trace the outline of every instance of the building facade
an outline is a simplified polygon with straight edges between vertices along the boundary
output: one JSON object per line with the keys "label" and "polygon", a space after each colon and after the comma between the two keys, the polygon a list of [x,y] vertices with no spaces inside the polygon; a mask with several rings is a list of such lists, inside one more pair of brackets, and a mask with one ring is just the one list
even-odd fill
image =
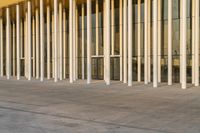
{"label": "building facade", "polygon": [[118,80],[131,86],[134,86],[133,82],[144,82],[144,84],[153,83],[153,87],[157,87],[161,82],[165,82],[171,85],[174,83],[180,83],[183,89],[187,89],[187,83],[193,84],[199,87],[199,0],[25,0],[17,1],[7,4],[0,5],[0,75],[5,76],[9,79],[14,76],[17,79],[24,77],[30,80],[34,78],[43,81],[53,79],[56,83],[60,80],[66,80],[66,82],[74,83],[78,79],[86,80],[89,85],[92,80],[104,80],[107,85],[111,84],[113,80]]}

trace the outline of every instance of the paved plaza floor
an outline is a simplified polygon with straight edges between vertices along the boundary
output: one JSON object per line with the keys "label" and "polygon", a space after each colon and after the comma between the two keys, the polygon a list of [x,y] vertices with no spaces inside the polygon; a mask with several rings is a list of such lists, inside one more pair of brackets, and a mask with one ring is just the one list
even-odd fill
{"label": "paved plaza floor", "polygon": [[94,81],[88,86],[85,81],[78,81],[74,84],[71,84],[67,81],[60,81],[54,84],[53,80],[41,82],[37,80],[28,81],[24,79],[18,81],[15,79],[7,80],[1,77],[0,82],[0,133],[200,133],[200,88],[189,85],[187,90],[182,90],[180,84],[175,84],[169,87],[166,83],[160,84],[158,88],[153,88],[152,84],[146,85],[142,83],[133,83],[133,87],[128,87],[127,85],[117,81],[111,81],[112,85],[108,86],[107,87],[103,81]]}

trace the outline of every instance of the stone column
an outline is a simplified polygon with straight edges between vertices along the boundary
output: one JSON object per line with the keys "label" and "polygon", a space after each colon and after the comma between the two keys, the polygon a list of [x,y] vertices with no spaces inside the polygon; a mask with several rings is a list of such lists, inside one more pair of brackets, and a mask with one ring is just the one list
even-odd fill
{"label": "stone column", "polygon": [[124,54],[124,83],[127,83],[127,0],[124,0],[124,6],[123,4],[124,8],[124,21],[123,28],[124,32],[123,35],[124,33],[124,37],[123,40],[124,38],[123,42]]}
{"label": "stone column", "polygon": [[132,42],[133,44],[132,35],[132,31],[133,33],[132,28],[132,0],[128,0],[128,17],[129,15],[128,20],[128,86],[132,86]]}
{"label": "stone column", "polygon": [[7,6],[6,11],[6,73],[7,79],[10,79],[11,73],[11,44],[10,39],[11,41],[10,32],[10,10]]}
{"label": "stone column", "polygon": [[59,1],[55,0],[54,1],[54,82],[57,82],[58,80],[58,48],[57,50],[58,46],[58,28],[57,30],[58,22],[58,9],[57,2]]}
{"label": "stone column", "polygon": [[120,23],[119,21],[120,27],[120,81],[123,81],[123,2],[124,1],[120,0],[120,6],[119,4],[120,10],[120,15],[119,13],[120,17]]}
{"label": "stone column", "polygon": [[105,52],[105,57],[104,55],[105,60],[104,64],[105,74],[104,72],[106,80],[104,81],[106,81],[106,85],[110,85],[110,48],[111,38],[110,31],[111,33],[110,23],[111,25],[110,18],[110,0],[105,0],[105,46],[104,44],[105,49],[104,54]]}
{"label": "stone column", "polygon": [[78,39],[79,34],[78,36],[78,32],[79,28],[78,30],[78,25],[79,19],[78,21],[79,17],[78,12],[78,8],[76,5],[75,12],[75,28],[76,32],[75,37],[75,54],[76,52],[75,57],[75,80],[79,79],[78,78],[78,66],[79,68],[78,63],[78,47],[79,49],[78,41],[79,37]]}
{"label": "stone column", "polygon": [[186,74],[187,65],[187,61],[186,63],[187,57],[186,53],[187,37],[187,2],[186,0],[182,0],[182,32],[181,30],[182,34],[182,89],[186,89],[187,81],[187,77],[186,79],[187,73]]}
{"label": "stone column", "polygon": [[99,0],[96,0],[96,54],[98,57],[99,53]]}
{"label": "stone column", "polygon": [[47,79],[50,79],[51,75],[50,72],[51,74],[50,70],[51,66],[50,68],[50,7],[48,4],[47,9]]}
{"label": "stone column", "polygon": [[173,36],[172,27],[172,9],[173,5],[172,4],[172,0],[168,0],[168,85],[172,85],[172,34]]}
{"label": "stone column", "polygon": [[92,18],[91,14],[92,6],[91,8],[92,4],[91,6],[91,0],[87,0],[87,84],[90,84],[91,82],[91,51],[92,35]]}
{"label": "stone column", "polygon": [[85,50],[84,52],[85,46],[85,27],[84,26],[85,22],[84,21],[85,13],[84,9],[85,11],[84,6],[84,4],[82,4],[82,43],[81,41],[82,45],[82,79],[85,79],[85,66],[84,68],[85,64],[84,66],[85,62],[85,58],[84,60],[85,56]]}
{"label": "stone column", "polygon": [[54,36],[54,14],[53,12],[51,18],[52,16],[52,25],[51,23],[52,29],[52,51],[51,49],[52,53],[52,78],[56,77],[55,76],[55,58],[54,60],[55,54],[55,50],[54,49],[55,45],[54,42],[55,44],[54,38],[55,34]]}
{"label": "stone column", "polygon": [[40,0],[40,80],[43,81],[44,79],[44,12],[43,8],[44,4],[43,6],[43,0]]}
{"label": "stone column", "polygon": [[137,64],[138,62],[137,66],[138,64],[138,70],[137,68],[138,73],[137,77],[138,75],[138,82],[141,82],[141,0],[138,0],[138,57]]}
{"label": "stone column", "polygon": [[73,30],[73,81],[76,81],[76,1],[73,1],[73,26],[72,24]]}
{"label": "stone column", "polygon": [[37,7],[36,12],[36,79],[39,79],[40,73],[39,75],[40,71],[40,65],[39,67],[40,61],[39,62],[40,58],[39,60],[40,57],[40,50],[39,52],[40,43],[39,36],[40,38],[39,31],[39,12]]}
{"label": "stone column", "polygon": [[195,84],[195,5],[196,7],[195,3],[197,2],[193,1],[192,2],[192,84]]}
{"label": "stone column", "polygon": [[1,67],[0,73],[2,74],[0,74],[2,78],[3,76],[3,71],[4,67],[3,69],[4,65],[4,61],[3,63],[4,56],[3,45],[3,19],[1,16],[0,21],[0,47],[1,55],[0,59],[1,59],[0,63],[1,63],[0,67]]}
{"label": "stone column", "polygon": [[59,65],[59,73],[60,71],[59,75],[61,81],[63,78],[63,34],[62,27],[63,29],[62,25],[63,27],[62,22],[63,17],[62,14],[62,4],[60,1],[59,6],[59,48],[60,52],[59,50],[60,58],[60,62],[59,63],[60,67]]}
{"label": "stone column", "polygon": [[157,9],[158,4],[157,2],[159,1],[155,0],[154,0],[153,5],[153,87],[157,87],[158,85],[158,72],[157,74],[158,70],[158,42],[157,38],[158,39],[157,29],[158,21],[157,23],[158,17]]}
{"label": "stone column", "polygon": [[113,0],[111,0],[111,55],[114,55],[115,43],[115,10],[114,5],[115,7],[115,1]]}
{"label": "stone column", "polygon": [[66,79],[66,57],[67,59],[66,54],[66,49],[67,45],[66,47],[67,43],[67,35],[66,37],[67,33],[66,35],[67,30],[66,29],[66,9],[64,9],[63,12],[63,59],[64,57],[63,62],[63,79]]}
{"label": "stone column", "polygon": [[16,43],[15,38],[16,40],[15,36],[16,38],[15,27],[15,23],[14,21],[12,25],[13,25],[12,33],[13,37],[13,43],[12,41],[13,47],[12,46],[13,60],[12,64],[13,68],[12,66],[13,73],[13,76],[17,75],[16,74],[16,66],[15,68],[16,64],[15,66],[16,62]]}
{"label": "stone column", "polygon": [[199,86],[199,0],[196,0],[195,7],[195,28],[196,26],[195,31],[195,86]]}
{"label": "stone column", "polygon": [[182,10],[182,0],[180,0],[180,71],[179,75],[180,79],[180,83],[182,83],[182,39],[183,41],[182,36],[182,25],[183,27],[182,23],[183,25],[182,20],[182,13],[183,15]]}
{"label": "stone column", "polygon": [[28,3],[28,21],[27,19],[28,24],[27,28],[28,36],[27,35],[28,39],[27,38],[28,42],[28,47],[27,45],[28,51],[28,55],[27,53],[28,57],[28,80],[31,80],[32,74],[32,64],[31,61],[32,63],[31,59],[32,61],[31,54],[32,53],[31,50],[32,49],[31,46],[32,44],[31,43],[32,39],[31,41],[32,37],[31,39],[32,34],[30,33],[32,33],[31,28],[31,1],[29,0]]}
{"label": "stone column", "polygon": [[25,12],[24,27],[24,63],[25,67],[24,65],[24,70],[25,78],[29,79],[28,78],[28,14],[26,10]]}
{"label": "stone column", "polygon": [[70,0],[69,3],[69,75],[70,83],[73,83],[73,25],[72,27],[73,23],[73,0]]}
{"label": "stone column", "polygon": [[158,83],[162,82],[161,81],[161,47],[162,41],[161,43],[162,36],[161,38],[162,33],[161,35],[162,31],[162,17],[161,19],[162,15],[162,4],[163,0],[158,0]]}
{"label": "stone column", "polygon": [[148,55],[148,61],[147,59],[148,63],[147,62],[148,66],[148,80],[149,84],[151,81],[151,77],[153,72],[151,68],[153,66],[151,65],[153,61],[152,56],[153,56],[153,52],[152,48],[153,46],[153,42],[151,40],[151,36],[153,41],[153,32],[152,34],[153,26],[151,31],[151,27],[152,19],[150,18],[153,18],[153,15],[150,14],[152,14],[151,12],[151,8],[153,8],[153,4],[152,2],[154,1],[148,0],[148,9],[147,7],[148,11],[148,16],[147,14],[148,18],[148,49],[147,47]]}
{"label": "stone column", "polygon": [[144,21],[144,29],[145,27],[144,32],[144,80],[145,84],[148,84],[148,0],[145,0],[144,7],[145,5],[144,10],[144,16],[145,14]]}
{"label": "stone column", "polygon": [[35,70],[36,66],[35,68],[36,64],[36,45],[35,40],[36,36],[35,27],[35,19],[33,16],[32,23],[32,38],[33,36],[32,41],[32,46],[33,50],[32,48],[33,55],[32,56],[33,59],[33,63],[32,67],[33,65],[32,70],[33,68],[32,72],[33,71],[32,73],[32,77],[35,77],[35,73],[36,71]]}

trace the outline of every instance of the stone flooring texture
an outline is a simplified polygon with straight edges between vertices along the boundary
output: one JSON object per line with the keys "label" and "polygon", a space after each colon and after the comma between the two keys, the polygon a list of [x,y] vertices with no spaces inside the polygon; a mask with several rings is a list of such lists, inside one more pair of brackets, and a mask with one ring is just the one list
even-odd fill
{"label": "stone flooring texture", "polygon": [[103,81],[94,81],[88,86],[85,81],[78,81],[74,84],[70,84],[67,80],[54,83],[53,80],[41,82],[37,80],[28,81],[24,79],[18,81],[15,79],[7,80],[1,77],[0,82],[0,133],[200,133],[200,87],[194,87],[190,84],[186,90],[182,90],[180,84],[175,84],[171,86],[167,86],[165,83],[159,84],[159,88],[153,88],[151,84],[145,85],[142,83],[133,82],[133,87],[128,87],[127,85],[117,81],[111,81],[112,85],[108,86],[107,87]]}

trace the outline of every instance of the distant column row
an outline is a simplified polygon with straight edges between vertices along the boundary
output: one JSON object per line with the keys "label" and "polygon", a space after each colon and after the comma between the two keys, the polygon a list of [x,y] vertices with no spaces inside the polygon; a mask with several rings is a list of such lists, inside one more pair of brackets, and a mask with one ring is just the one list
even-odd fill
{"label": "distant column row", "polygon": [[[69,6],[68,10],[59,0],[54,0],[53,6],[44,4],[44,0],[40,0],[39,5],[32,13],[32,2],[30,0],[26,1],[27,9],[23,18],[21,15],[20,4],[16,5],[15,20],[11,19],[10,7],[6,7],[6,16],[4,21],[2,16],[0,22],[0,75],[4,77],[4,65],[5,67],[7,80],[11,78],[11,74],[19,79],[23,76],[20,71],[24,70],[24,76],[31,81],[33,77],[42,81],[46,78],[49,79],[53,78],[55,82],[62,80],[67,78],[66,74],[68,70],[69,83],[73,83],[79,78],[78,74],[81,69],[81,79],[87,79],[87,84],[92,83],[92,74],[94,70],[92,66],[93,58],[103,58],[103,78],[108,86],[111,84],[111,58],[119,58],[119,80],[129,86],[133,86],[133,77],[137,77],[138,82],[142,81],[141,75],[144,74],[144,83],[147,84],[152,82],[154,87],[158,87],[161,80],[161,49],[162,45],[161,36],[162,31],[161,24],[161,10],[162,0],[153,0],[155,1],[144,0],[144,22],[142,22],[142,0],[137,0],[137,17],[138,27],[136,31],[133,25],[133,6],[134,2],[131,0],[119,0],[119,23],[119,50],[119,54],[115,56],[115,45],[116,41],[115,34],[116,31],[114,26],[116,22],[115,15],[115,0],[103,0],[102,5],[99,5],[99,0],[94,1],[88,0],[84,3],[81,3],[80,10],[78,8],[79,3],[73,0],[68,0]],[[187,0],[180,0],[180,82],[183,89],[187,88],[187,4]],[[195,86],[199,86],[199,0],[194,0],[192,4],[192,50],[194,54],[192,57],[192,82]],[[167,75],[168,85],[172,85],[173,81],[173,56],[172,52],[173,46],[173,0],[168,0],[168,17],[167,26],[168,36],[167,40],[168,45],[167,50]],[[98,28],[93,36],[93,29],[94,21],[97,28],[99,27],[101,19],[99,18],[100,6],[103,7],[103,32],[102,36],[103,50],[103,55],[99,55],[100,35],[100,29]],[[135,50],[137,53],[137,74],[133,74],[133,54]],[[134,41],[133,35],[137,31],[137,50],[133,48]],[[93,38],[95,38],[95,55],[92,54],[93,42]],[[93,18],[93,11],[91,7],[95,5],[96,18]],[[144,31],[143,44],[142,42],[142,24]],[[79,53],[81,48],[81,59],[78,58]],[[5,34],[3,31],[5,24]],[[85,33],[85,24],[87,31]],[[10,40],[13,35],[13,41]],[[21,67],[24,62],[24,68]],[[82,38],[81,42],[78,37]],[[4,64],[4,57],[6,60]],[[69,33],[67,36],[67,30]],[[4,36],[6,41],[4,42]],[[142,52],[144,56],[142,58]],[[151,8],[153,12],[151,13]],[[143,46],[143,51],[141,50]]]}

